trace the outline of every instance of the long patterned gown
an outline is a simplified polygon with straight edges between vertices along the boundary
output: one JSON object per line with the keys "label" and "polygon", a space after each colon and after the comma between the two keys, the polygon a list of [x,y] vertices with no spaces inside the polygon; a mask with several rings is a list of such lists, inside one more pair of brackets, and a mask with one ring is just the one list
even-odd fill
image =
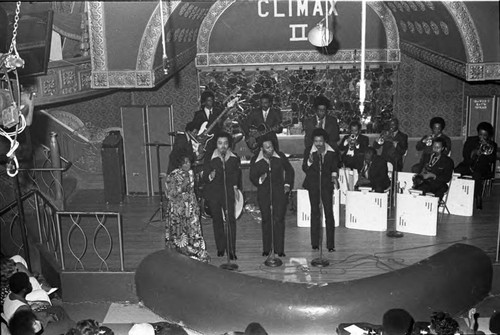
{"label": "long patterned gown", "polygon": [[166,183],[167,205],[166,234],[166,247],[174,247],[181,253],[204,262],[209,262],[210,258],[202,235],[200,219],[200,211],[194,189],[194,175],[192,169],[188,172],[181,169],[175,169],[167,176]]}

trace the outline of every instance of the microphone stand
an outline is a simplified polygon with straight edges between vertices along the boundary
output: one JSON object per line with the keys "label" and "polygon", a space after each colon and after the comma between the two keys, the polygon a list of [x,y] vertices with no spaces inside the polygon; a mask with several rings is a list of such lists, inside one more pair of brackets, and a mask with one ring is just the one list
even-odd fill
{"label": "microphone stand", "polygon": [[234,263],[231,263],[230,256],[231,251],[230,250],[230,228],[228,210],[228,203],[227,184],[226,175],[225,158],[225,154],[222,155],[223,171],[224,190],[225,198],[225,203],[226,207],[225,212],[225,225],[226,241],[226,245],[227,263],[220,264],[220,268],[223,269],[233,271],[238,269],[238,265]]}
{"label": "microphone stand", "polygon": [[322,177],[322,167],[323,159],[322,154],[319,153],[319,197],[320,201],[319,205],[320,209],[320,221],[319,225],[320,225],[319,247],[320,253],[319,257],[314,259],[311,261],[311,265],[317,267],[324,267],[329,266],[330,262],[328,260],[323,258],[323,246],[322,242],[323,238],[323,229],[322,224],[323,212],[322,189],[321,185]]}
{"label": "microphone stand", "polygon": [[271,201],[270,201],[271,223],[271,242],[272,244],[271,249],[271,253],[264,263],[266,266],[271,267],[278,267],[282,265],[283,264],[282,260],[275,255],[274,240],[274,220],[273,199],[272,182],[271,171],[272,173],[271,166],[271,159],[269,159],[269,175],[270,193],[270,197]]}

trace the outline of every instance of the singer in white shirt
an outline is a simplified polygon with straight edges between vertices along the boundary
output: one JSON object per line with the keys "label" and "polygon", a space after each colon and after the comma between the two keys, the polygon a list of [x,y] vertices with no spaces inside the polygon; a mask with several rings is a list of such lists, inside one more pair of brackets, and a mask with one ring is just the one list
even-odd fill
{"label": "singer in white shirt", "polygon": [[330,253],[335,251],[335,225],[333,213],[333,192],[334,188],[338,188],[338,176],[339,154],[335,149],[328,145],[328,135],[324,129],[318,128],[313,131],[312,136],[313,145],[307,148],[304,153],[303,170],[306,174],[303,187],[308,190],[311,209],[311,224],[310,228],[311,234],[311,243],[313,250],[318,250],[320,242],[321,216],[321,202],[323,206],[326,223],[326,245]]}
{"label": "singer in white shirt", "polygon": [[259,139],[260,149],[250,162],[250,180],[257,188],[257,198],[262,218],[262,226],[263,256],[269,256],[273,246],[276,253],[281,257],[285,257],[284,246],[286,202],[287,197],[291,189],[294,178],[294,170],[287,158],[283,153],[275,150],[275,141],[271,135],[265,135]]}

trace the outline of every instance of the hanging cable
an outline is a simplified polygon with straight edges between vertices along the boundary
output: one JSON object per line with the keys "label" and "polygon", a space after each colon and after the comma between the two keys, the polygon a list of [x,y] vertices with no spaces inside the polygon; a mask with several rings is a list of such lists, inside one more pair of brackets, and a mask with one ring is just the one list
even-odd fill
{"label": "hanging cable", "polygon": [[165,26],[163,10],[163,1],[159,0],[160,13],[161,25],[162,45],[163,54],[162,58],[163,62],[163,66],[164,74],[168,74],[168,59],[166,51],[165,30]]}

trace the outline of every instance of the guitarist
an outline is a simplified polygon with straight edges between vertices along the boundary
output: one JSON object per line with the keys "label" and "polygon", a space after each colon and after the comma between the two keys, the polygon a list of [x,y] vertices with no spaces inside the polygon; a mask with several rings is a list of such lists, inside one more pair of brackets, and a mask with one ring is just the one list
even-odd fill
{"label": "guitarist", "polygon": [[[201,93],[201,109],[195,112],[192,122],[194,123],[194,127],[199,130],[202,126],[202,124],[208,121],[207,127],[211,125],[215,121],[222,111],[214,106],[215,98],[214,93],[208,90]],[[216,144],[214,140],[211,140],[207,147],[207,152],[212,152],[215,150]],[[210,134],[218,134],[222,129],[220,124],[216,124],[211,131]],[[221,119],[219,122],[223,121]]]}
{"label": "guitarist", "polygon": [[313,130],[317,128],[321,128],[325,130],[328,135],[329,140],[328,143],[333,149],[337,150],[338,146],[337,142],[339,141],[339,127],[338,122],[336,117],[327,115],[327,112],[330,107],[330,103],[329,99],[323,96],[317,96],[314,101],[315,116],[304,120],[303,124],[303,128],[305,132],[305,136],[304,140],[306,148],[311,147],[313,143],[312,138],[312,134]]}
{"label": "guitarist", "polygon": [[275,150],[279,152],[278,140],[276,134],[281,133],[284,128],[280,126],[282,123],[282,114],[280,110],[276,108],[271,108],[272,102],[272,96],[264,92],[260,97],[260,108],[255,109],[250,112],[246,120],[242,126],[244,132],[247,139],[247,143],[253,143],[248,146],[256,144],[257,139],[252,136],[251,129],[261,130],[262,127],[272,128],[274,127],[276,131],[272,131],[270,137],[277,145]]}

